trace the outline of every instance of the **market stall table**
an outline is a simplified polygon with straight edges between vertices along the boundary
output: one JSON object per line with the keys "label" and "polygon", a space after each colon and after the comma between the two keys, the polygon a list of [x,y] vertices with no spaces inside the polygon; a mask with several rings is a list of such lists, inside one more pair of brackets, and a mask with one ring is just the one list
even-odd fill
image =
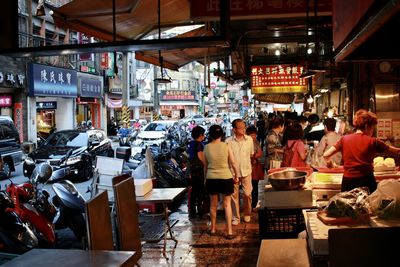
{"label": "market stall table", "polygon": [[82,266],[89,267],[123,266],[134,266],[137,262],[139,257],[136,257],[136,252],[132,251],[115,251],[93,250],[58,249],[33,249],[25,253],[2,265],[2,266],[23,267],[30,266],[51,267],[55,266],[60,267]]}
{"label": "market stall table", "polygon": [[[153,203],[158,204],[158,203],[163,205],[163,213],[165,221],[164,234],[163,256],[166,257],[166,245],[167,239],[172,239],[175,243],[176,248],[178,240],[173,237],[171,226],[168,214],[168,204],[173,202],[175,199],[186,191],[186,188],[154,188],[144,196],[140,196],[136,197],[137,203]],[[167,236],[169,232],[170,237]]]}

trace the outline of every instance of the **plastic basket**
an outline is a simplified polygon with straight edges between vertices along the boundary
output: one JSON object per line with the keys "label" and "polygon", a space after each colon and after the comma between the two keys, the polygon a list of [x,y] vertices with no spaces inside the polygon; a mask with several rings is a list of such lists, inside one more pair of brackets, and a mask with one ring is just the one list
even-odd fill
{"label": "plastic basket", "polygon": [[301,209],[261,209],[258,211],[259,221],[259,233],[261,239],[274,238],[296,238],[299,233],[305,230],[305,224],[303,215]]}

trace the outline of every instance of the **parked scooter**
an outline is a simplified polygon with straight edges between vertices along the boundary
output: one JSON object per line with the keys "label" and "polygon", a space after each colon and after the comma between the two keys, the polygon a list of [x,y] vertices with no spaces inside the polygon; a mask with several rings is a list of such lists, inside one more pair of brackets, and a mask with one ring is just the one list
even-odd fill
{"label": "parked scooter", "polygon": [[56,209],[49,201],[49,193],[44,189],[39,189],[38,186],[39,181],[46,181],[51,175],[52,171],[50,165],[42,163],[36,166],[28,182],[21,184],[14,184],[11,179],[9,179],[11,183],[6,187],[6,191],[10,196],[13,202],[14,206],[12,210],[20,217],[22,221],[28,224],[40,241],[44,243],[47,246],[55,246],[56,242],[56,237],[52,222],[56,213]]}
{"label": "parked scooter", "polygon": [[[42,182],[53,182],[52,187],[55,193],[52,199],[52,203],[57,207],[57,211],[53,221],[54,226],[56,230],[70,228],[79,241],[86,237],[86,224],[84,215],[85,211],[85,200],[71,181],[66,180],[71,172],[70,167],[65,167],[59,169],[53,170],[50,177],[46,180],[42,179]],[[66,155],[65,160],[73,153],[71,149]],[[51,168],[51,166],[47,163],[41,163],[46,165]]]}
{"label": "parked scooter", "polygon": [[85,211],[85,200],[78,190],[76,188],[72,182],[65,180],[69,173],[69,168],[63,168],[54,171],[51,180],[56,183],[51,184],[55,194],[52,200],[53,204],[58,208],[58,211],[54,221],[55,229],[61,229],[70,228],[73,232],[77,239],[81,241],[86,237],[86,223],[84,215]]}
{"label": "parked scooter", "polygon": [[27,224],[23,223],[19,216],[13,211],[14,207],[14,203],[6,192],[0,192],[0,250],[15,253],[23,253],[33,248],[38,246],[38,240],[33,231],[29,228]]}

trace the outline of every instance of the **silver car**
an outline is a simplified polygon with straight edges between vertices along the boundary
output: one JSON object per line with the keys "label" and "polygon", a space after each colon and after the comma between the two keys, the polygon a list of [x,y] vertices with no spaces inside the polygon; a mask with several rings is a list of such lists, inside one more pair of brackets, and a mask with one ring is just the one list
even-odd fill
{"label": "silver car", "polygon": [[148,146],[155,145],[160,146],[162,142],[166,141],[167,133],[168,133],[168,129],[174,125],[178,121],[170,120],[166,120],[162,121],[155,121],[151,122],[144,127],[137,136],[135,142],[134,140],[134,145],[139,146]]}

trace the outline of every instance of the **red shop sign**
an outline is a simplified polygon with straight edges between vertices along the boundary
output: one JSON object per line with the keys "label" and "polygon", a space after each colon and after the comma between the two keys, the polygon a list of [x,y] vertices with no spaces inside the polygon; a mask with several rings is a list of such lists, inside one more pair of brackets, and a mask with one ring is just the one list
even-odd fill
{"label": "red shop sign", "polygon": [[[282,0],[260,0],[256,1],[242,0],[230,0],[231,15],[233,19],[243,19],[256,16],[259,18],[293,17],[296,15],[299,16],[306,16],[306,12],[307,0],[286,1]],[[219,0],[204,0],[200,1],[191,1],[191,19],[201,19],[205,20],[218,17],[219,16],[220,2]],[[332,13],[332,0],[319,0],[317,3],[317,10],[319,15],[328,15]],[[314,10],[315,6],[314,5],[316,1],[310,1],[310,10]]]}
{"label": "red shop sign", "polygon": [[0,107],[12,107],[12,95],[0,95]]}
{"label": "red shop sign", "polygon": [[257,66],[251,66],[251,89],[253,94],[280,93],[302,93],[307,92],[307,80],[299,77],[304,70],[303,66],[299,65],[292,65],[288,64],[286,65],[279,65]]}

